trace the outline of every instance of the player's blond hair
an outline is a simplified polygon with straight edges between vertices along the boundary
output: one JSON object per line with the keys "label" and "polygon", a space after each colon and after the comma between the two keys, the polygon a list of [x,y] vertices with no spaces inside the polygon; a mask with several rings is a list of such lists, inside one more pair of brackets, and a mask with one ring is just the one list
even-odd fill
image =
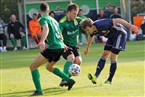
{"label": "player's blond hair", "polygon": [[82,29],[86,29],[87,25],[88,27],[92,27],[93,23],[93,21],[89,18],[87,18],[83,20],[80,22],[80,24],[82,28]]}
{"label": "player's blond hair", "polygon": [[70,11],[75,10],[79,10],[79,6],[78,5],[74,3],[70,3],[67,8],[67,12]]}

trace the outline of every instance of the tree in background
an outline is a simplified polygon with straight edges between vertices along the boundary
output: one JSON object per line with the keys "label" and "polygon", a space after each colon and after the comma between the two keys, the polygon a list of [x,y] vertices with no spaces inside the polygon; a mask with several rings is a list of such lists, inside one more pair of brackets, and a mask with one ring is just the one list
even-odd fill
{"label": "tree in background", "polygon": [[131,9],[132,17],[135,16],[140,13],[144,13],[145,15],[145,0],[131,0]]}
{"label": "tree in background", "polygon": [[17,1],[19,0],[0,0],[0,15],[5,22],[9,22],[10,18],[11,13],[12,14],[16,14],[14,15],[18,16],[18,6]]}

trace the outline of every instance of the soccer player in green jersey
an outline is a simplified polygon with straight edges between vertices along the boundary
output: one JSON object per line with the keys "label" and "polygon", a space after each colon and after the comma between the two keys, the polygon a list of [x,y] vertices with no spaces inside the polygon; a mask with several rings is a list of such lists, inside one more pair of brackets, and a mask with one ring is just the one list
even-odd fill
{"label": "soccer player in green jersey", "polygon": [[[75,83],[75,81],[74,80],[69,78],[66,74],[57,67],[53,66],[60,58],[64,50],[64,43],[63,43],[61,34],[58,22],[50,16],[48,15],[49,7],[47,3],[41,3],[40,6],[40,11],[41,17],[39,21],[39,22],[43,29],[42,34],[41,40],[40,41],[38,45],[41,52],[32,63],[30,66],[31,74],[32,72],[32,77],[36,90],[31,96],[43,95],[44,94],[41,87],[40,79],[40,75],[38,69],[42,64],[46,63],[46,69],[51,72],[60,77],[66,81],[67,81],[68,90],[70,90]],[[45,49],[45,40],[47,40],[49,44]]]}
{"label": "soccer player in green jersey", "polygon": [[[63,53],[63,57],[67,60],[64,66],[64,71],[70,78],[71,76],[68,71],[69,66],[74,63],[78,64],[79,66],[82,62],[82,58],[80,54],[79,49],[77,46],[77,37],[79,34],[79,26],[80,26],[79,24],[82,19],[78,17],[77,17],[79,9],[78,5],[73,3],[70,3],[67,8],[66,16],[65,16],[61,19],[59,23],[60,25],[60,29],[61,29],[64,40],[65,45],[69,47],[69,49],[68,49]],[[62,79],[61,84],[60,82],[60,86],[63,86],[67,84],[67,82]]]}

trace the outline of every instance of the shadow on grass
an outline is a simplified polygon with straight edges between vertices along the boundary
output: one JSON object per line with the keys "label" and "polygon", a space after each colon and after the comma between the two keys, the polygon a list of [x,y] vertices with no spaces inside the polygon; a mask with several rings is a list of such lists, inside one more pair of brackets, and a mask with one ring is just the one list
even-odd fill
{"label": "shadow on grass", "polygon": [[[68,91],[64,88],[58,87],[53,87],[51,88],[43,89],[44,93],[43,97],[44,96],[50,96],[55,95],[53,96],[57,95],[62,94]],[[31,95],[34,91],[32,90],[30,91],[25,91],[17,92],[9,93],[1,94],[1,97],[26,97],[27,95],[27,97]]]}
{"label": "shadow on grass", "polygon": [[[67,87],[51,87],[53,88],[49,88],[43,89],[44,93],[43,97],[44,96],[47,97],[48,96],[52,96],[50,97],[55,96],[59,96],[60,93],[63,97],[62,93],[63,94],[68,92]],[[30,95],[35,91],[32,90],[30,91],[23,91],[19,92],[7,93],[1,94],[1,97],[32,97]],[[95,86],[87,86],[75,87],[77,88],[73,87],[72,90],[69,91],[74,91],[79,90],[85,88],[96,87],[100,87],[97,85],[93,85]],[[75,94],[74,95],[75,97]]]}

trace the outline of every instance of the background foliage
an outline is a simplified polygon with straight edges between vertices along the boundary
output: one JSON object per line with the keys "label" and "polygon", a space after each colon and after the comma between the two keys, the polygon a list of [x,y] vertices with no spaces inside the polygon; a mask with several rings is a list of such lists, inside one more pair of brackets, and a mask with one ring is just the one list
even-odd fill
{"label": "background foliage", "polygon": [[[8,22],[9,20],[10,15],[12,14],[16,14],[17,18],[18,16],[18,5],[17,4],[18,0],[0,0],[0,15],[5,22]],[[131,0],[131,9],[132,17],[135,16],[139,13],[145,13],[145,0]]]}
{"label": "background foliage", "polygon": [[18,6],[17,1],[19,0],[0,0],[0,15],[5,22],[9,22],[10,15],[13,14],[15,14],[18,18]]}

